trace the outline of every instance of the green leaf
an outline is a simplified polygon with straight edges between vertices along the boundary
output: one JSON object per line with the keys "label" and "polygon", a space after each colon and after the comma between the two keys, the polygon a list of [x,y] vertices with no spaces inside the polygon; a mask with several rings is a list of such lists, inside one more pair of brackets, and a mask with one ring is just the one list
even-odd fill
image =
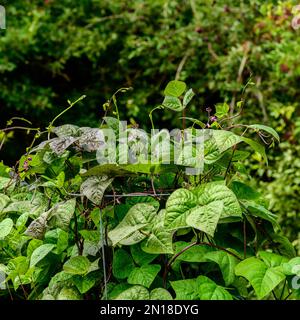
{"label": "green leaf", "polygon": [[144,265],[138,268],[134,268],[130,274],[127,280],[129,284],[143,285],[142,286],[149,288],[157,275],[161,268],[161,266],[156,264],[153,264],[149,265]]}
{"label": "green leaf", "polygon": [[10,199],[7,195],[3,194],[0,194],[0,215],[1,213],[1,212],[6,206],[10,201]]}
{"label": "green leaf", "polygon": [[202,206],[198,206],[190,210],[189,214],[186,219],[186,223],[190,226],[197,229],[202,231],[213,237],[220,217],[223,210],[223,201],[215,201],[207,205]]}
{"label": "green leaf", "polygon": [[97,176],[103,176],[105,175],[109,177],[114,177],[121,176],[132,175],[132,172],[126,170],[126,166],[123,166],[115,164],[109,164],[98,165],[91,168],[81,175],[84,177]]}
{"label": "green leaf", "polygon": [[165,97],[162,103],[163,106],[171,110],[176,111],[178,112],[183,110],[184,108],[179,98],[171,96],[165,96]]}
{"label": "green leaf", "polygon": [[32,267],[34,266],[46,257],[55,247],[55,245],[51,244],[43,244],[35,249],[32,254],[31,256],[30,263],[30,267]]}
{"label": "green leaf", "polygon": [[277,216],[271,212],[263,206],[258,204],[253,201],[248,201],[244,200],[242,202],[250,213],[255,216],[271,222],[274,228],[280,229],[280,226],[277,221]]}
{"label": "green leaf", "polygon": [[0,222],[0,240],[6,239],[4,238],[9,235],[13,228],[13,226],[14,224],[12,219],[8,218],[7,218]]}
{"label": "green leaf", "polygon": [[170,293],[166,289],[162,288],[154,288],[150,293],[150,300],[173,300],[173,299]]}
{"label": "green leaf", "polygon": [[81,297],[77,290],[75,288],[71,288],[65,287],[63,288],[62,288],[57,297],[57,300],[81,300]]}
{"label": "green leaf", "polygon": [[198,293],[200,300],[233,300],[232,296],[226,290],[226,289],[218,285],[212,280],[205,276],[199,276],[196,280],[197,285]]}
{"label": "green leaf", "polygon": [[[156,215],[156,210],[151,204],[145,203],[138,203],[132,207],[128,212],[124,218],[117,227],[109,232],[108,236],[112,242],[113,246],[122,241],[123,240],[125,241],[129,237],[133,237],[130,244],[136,243],[142,240],[146,237],[142,232],[147,232],[147,228]],[[140,234],[140,237],[136,237],[136,234]],[[143,230],[141,232],[138,230]]]}
{"label": "green leaf", "polygon": [[35,239],[43,239],[44,236],[46,231],[47,225],[47,221],[49,214],[50,216],[51,211],[50,211],[43,213],[41,216],[36,219],[32,221],[24,233],[26,235],[31,237]]}
{"label": "green leaf", "polygon": [[[176,261],[195,262],[207,262],[206,255],[210,252],[216,249],[214,249],[208,246],[202,245],[198,245],[190,248],[181,254],[176,258]],[[179,241],[174,243],[174,254],[178,253],[191,244],[187,242],[183,241]]]}
{"label": "green leaf", "polygon": [[52,128],[52,130],[51,131],[55,133],[58,137],[71,136],[76,137],[79,129],[79,127],[71,124],[66,124],[64,125]]}
{"label": "green leaf", "polygon": [[[166,204],[165,227],[168,229],[176,229],[189,227],[191,222],[196,228],[195,221],[190,221],[196,219],[206,231],[212,233],[220,217],[220,222],[236,221],[241,218],[241,209],[234,193],[222,183],[216,182],[212,182],[200,186],[191,191],[184,189],[178,189],[170,195]],[[218,216],[212,212],[219,210],[218,208],[222,208]],[[207,205],[209,205],[209,210],[207,214],[204,214]],[[207,224],[210,222],[211,227],[207,229]],[[190,214],[192,214],[192,218],[188,218]],[[205,209],[201,209],[204,205]],[[204,220],[207,221],[204,225]],[[223,206],[220,205],[222,201]]]}
{"label": "green leaf", "polygon": [[69,234],[65,231],[61,229],[58,228],[47,232],[45,235],[45,242],[55,244],[56,246],[55,250],[52,251],[57,254],[61,254],[62,252],[68,248],[68,240]]}
{"label": "green leaf", "polygon": [[12,189],[13,189],[13,188],[15,184],[15,183],[12,178],[9,178],[0,176],[0,190],[7,189],[7,188]]}
{"label": "green leaf", "polygon": [[220,219],[224,222],[230,221],[232,219],[237,219],[241,218],[242,211],[240,207],[239,203],[234,193],[226,186],[221,182],[209,182],[211,183],[204,184],[194,189],[193,193],[197,196],[197,201],[199,206],[207,205],[214,202],[223,201],[223,208]]}
{"label": "green leaf", "polygon": [[189,89],[185,94],[183,100],[183,108],[184,108],[188,105],[195,95],[195,92],[194,94],[193,89]]}
{"label": "green leaf", "polygon": [[285,263],[283,263],[283,270],[284,274],[289,275],[296,275],[300,277],[300,257],[296,257]]}
{"label": "green leaf", "polygon": [[134,268],[134,263],[132,258],[129,253],[123,249],[119,249],[114,252],[113,261],[112,271],[115,278],[122,279],[126,279]]}
{"label": "green leaf", "polygon": [[63,265],[63,269],[66,273],[76,275],[83,275],[88,273],[89,269],[91,264],[87,257],[83,256],[74,256],[76,257],[72,257]]}
{"label": "green leaf", "polygon": [[173,254],[172,240],[173,236],[173,231],[166,230],[164,223],[165,217],[165,210],[161,210],[154,220],[153,225],[149,237],[141,243],[142,250],[150,254]]}
{"label": "green leaf", "polygon": [[117,137],[119,133],[119,130],[120,122],[117,118],[111,117],[105,116],[107,117],[103,117],[103,119],[106,123],[108,127],[112,129],[116,135]]}
{"label": "green leaf", "polygon": [[117,296],[114,300],[149,300],[149,294],[148,290],[144,287],[139,285],[136,285],[124,291]]}
{"label": "green leaf", "polygon": [[240,137],[242,141],[246,143],[251,146],[252,149],[256,152],[261,155],[264,160],[266,164],[268,164],[268,160],[266,155],[264,146],[251,139],[244,137]]}
{"label": "green leaf", "polygon": [[215,117],[216,115],[219,119],[224,117],[228,114],[229,110],[230,109],[228,104],[225,101],[222,105],[221,103],[216,105],[216,110]]}
{"label": "green leaf", "polygon": [[235,270],[236,276],[242,276],[248,280],[254,289],[258,299],[261,299],[268,295],[279,283],[285,279],[285,275],[280,271],[280,267],[273,267],[269,268],[264,262],[257,258],[251,257],[241,262],[236,266]]}
{"label": "green leaf", "polygon": [[222,157],[223,153],[229,149],[242,141],[241,137],[237,135],[232,132],[224,130],[218,130],[206,129],[204,133],[205,142],[204,143],[204,159],[205,163],[210,164],[215,162]]}
{"label": "green leaf", "polygon": [[254,125],[249,125],[248,127],[253,129],[257,131],[263,130],[264,131],[268,133],[272,136],[279,142],[280,142],[280,138],[277,132],[272,128],[271,127],[259,124],[252,124]]}
{"label": "green leaf", "polygon": [[287,262],[288,260],[289,259],[285,257],[280,255],[265,251],[259,251],[258,253],[258,257],[260,257],[268,267],[275,267],[280,266]]}
{"label": "green leaf", "polygon": [[197,206],[197,197],[190,191],[186,189],[178,189],[172,193],[168,199],[166,204],[165,225],[167,229],[176,229],[189,227],[186,222],[186,219],[189,213],[189,210]]}
{"label": "green leaf", "polygon": [[112,283],[112,288],[108,287],[109,292],[108,293],[108,298],[109,300],[113,300],[120,294],[126,290],[132,287],[130,284],[123,282],[116,284],[116,285]]}
{"label": "green leaf", "polygon": [[196,279],[185,279],[187,280],[170,281],[170,283],[176,295],[176,300],[197,300],[199,299],[198,288],[197,284]]}
{"label": "green leaf", "polygon": [[50,218],[49,224],[56,227],[60,228],[66,231],[68,231],[69,225],[72,218],[74,214],[75,210],[76,203],[76,199],[71,199],[64,202],[61,202],[57,204],[51,209],[50,214]]}
{"label": "green leaf", "polygon": [[94,273],[90,273],[88,274],[83,276],[77,275],[73,276],[73,278],[72,279],[76,287],[82,295],[83,294],[87,292],[92,288],[93,288],[96,283],[98,275],[97,275]]}
{"label": "green leaf", "polygon": [[80,192],[84,195],[96,205],[100,205],[105,191],[110,184],[112,183],[113,179],[114,178],[109,178],[106,176],[93,176],[91,177],[90,177],[82,183],[80,190]]}
{"label": "green leaf", "polygon": [[258,192],[247,185],[239,181],[233,181],[230,186],[232,191],[233,191],[239,200],[255,200],[259,199],[261,195]]}
{"label": "green leaf", "polygon": [[218,264],[222,273],[224,281],[225,281],[225,285],[228,286],[234,282],[235,278],[235,267],[238,263],[238,259],[224,251],[214,251],[206,254],[205,257],[206,259],[214,262]]}
{"label": "green leaf", "polygon": [[184,92],[186,88],[186,84],[184,82],[176,80],[173,80],[168,83],[164,91],[164,95],[166,96],[170,96],[177,97],[181,96]]}
{"label": "green leaf", "polygon": [[27,252],[27,257],[29,257],[30,258],[35,249],[36,249],[43,244],[43,241],[42,241],[38,239],[34,239],[30,241],[27,247],[26,254]]}
{"label": "green leaf", "polygon": [[141,244],[140,243],[130,246],[130,251],[132,256],[135,263],[140,266],[148,264],[152,262],[158,255],[156,254],[151,254],[147,253],[141,249]]}

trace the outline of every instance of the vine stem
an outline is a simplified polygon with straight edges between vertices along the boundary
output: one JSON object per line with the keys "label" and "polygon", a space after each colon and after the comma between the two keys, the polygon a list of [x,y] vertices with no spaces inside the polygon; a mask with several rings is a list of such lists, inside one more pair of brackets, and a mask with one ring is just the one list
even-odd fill
{"label": "vine stem", "polygon": [[172,257],[166,265],[163,277],[164,287],[166,287],[167,276],[170,268],[171,266],[178,257],[185,252],[191,248],[195,246],[201,245],[205,245],[211,247],[221,250],[233,256],[239,260],[241,261],[242,260],[239,256],[228,250],[224,248],[219,246],[212,243],[204,242],[199,242],[195,241],[184,248],[179,252]]}
{"label": "vine stem", "polygon": [[69,107],[68,107],[61,112],[52,120],[47,128],[48,132],[48,141],[50,138],[51,128],[52,128],[55,121],[61,116],[69,110],[77,103],[82,100],[87,96],[83,95],[75,101],[73,102],[69,102]]}

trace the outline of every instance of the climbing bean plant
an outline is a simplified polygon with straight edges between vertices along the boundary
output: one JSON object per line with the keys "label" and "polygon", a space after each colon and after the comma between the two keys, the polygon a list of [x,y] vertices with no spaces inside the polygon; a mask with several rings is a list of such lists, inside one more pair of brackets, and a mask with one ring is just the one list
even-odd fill
{"label": "climbing bean plant", "polygon": [[[183,82],[175,80],[168,83],[161,103],[150,112],[149,124],[155,129],[151,113],[158,111],[179,114],[183,125],[171,139],[167,149],[159,143],[161,132],[155,132],[151,148],[142,140],[151,133],[142,134],[137,128],[120,121],[116,94],[104,106],[105,115],[98,128],[80,127],[70,124],[54,126],[63,112],[43,131],[35,127],[34,141],[14,167],[0,166],[0,265],[1,285],[0,296],[9,299],[75,300],[79,299],[226,300],[259,299],[299,299],[300,292],[297,283],[300,261],[293,246],[281,231],[276,215],[269,211],[267,200],[249,186],[250,176],[245,163],[252,154],[267,167],[267,159],[264,142],[279,143],[279,137],[271,127],[254,123],[247,125],[238,123],[236,115],[240,115],[244,107],[243,95],[236,105],[234,115],[226,103],[217,104],[214,108],[206,108],[207,123],[186,116],[188,107],[195,94]],[[185,144],[176,155],[176,147],[183,141],[177,138],[187,134],[193,139],[200,130],[202,135],[200,155],[192,146],[190,157]],[[161,147],[163,155],[168,154],[172,160],[168,164],[159,156],[152,162],[147,156],[155,154],[156,147]],[[104,134],[108,128],[118,137],[111,146]],[[128,142],[125,149],[120,136],[122,130]],[[1,132],[8,135],[11,123]],[[69,102],[68,112],[75,103]]]}

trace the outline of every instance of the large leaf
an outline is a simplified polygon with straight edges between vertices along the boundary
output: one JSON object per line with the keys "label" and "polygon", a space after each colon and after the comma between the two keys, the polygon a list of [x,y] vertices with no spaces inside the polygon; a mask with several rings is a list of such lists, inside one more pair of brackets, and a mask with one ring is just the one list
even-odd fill
{"label": "large leaf", "polygon": [[7,218],[0,222],[0,240],[2,240],[8,235],[9,235],[13,228],[13,226],[14,224],[12,219],[8,218]]}
{"label": "large leaf", "polygon": [[134,268],[134,262],[132,258],[128,252],[122,249],[118,249],[114,254],[113,259],[113,264],[112,271],[115,278],[122,279],[126,279]]}
{"label": "large leaf", "polygon": [[198,288],[197,284],[196,279],[188,279],[184,280],[170,281],[170,283],[176,295],[176,300],[197,300],[199,299]]}
{"label": "large leaf", "polygon": [[186,219],[186,223],[190,226],[197,229],[202,231],[213,237],[220,217],[223,210],[223,201],[215,201],[207,205],[201,206],[196,206],[195,208],[191,209],[189,214]]}
{"label": "large leaf", "polygon": [[55,245],[53,244],[43,244],[35,249],[32,254],[31,256],[30,263],[30,267],[32,267],[34,266],[47,256],[55,247]]}
{"label": "large leaf", "polygon": [[225,285],[228,286],[234,282],[235,278],[235,267],[238,263],[238,259],[224,251],[212,251],[214,252],[210,252],[205,255],[205,259],[212,261],[213,261],[218,264],[222,273],[224,281],[225,281]]}
{"label": "large leaf", "polygon": [[184,82],[176,80],[173,80],[168,83],[164,91],[164,95],[167,96],[179,97],[179,96],[183,94],[186,88],[186,84]]}
{"label": "large leaf", "polygon": [[117,296],[114,300],[149,300],[149,294],[148,290],[144,287],[139,285],[136,285],[124,291]]}
{"label": "large leaf", "polygon": [[[165,225],[167,229],[176,229],[188,227],[192,223],[196,228],[196,218],[201,225],[205,227],[206,232],[214,233],[213,232],[220,217],[220,222],[235,221],[241,218],[241,209],[237,199],[233,192],[223,184],[218,182],[214,182],[202,185],[191,191],[184,189],[179,189],[172,193],[167,201],[166,206]],[[207,207],[210,210],[201,209],[203,206]],[[212,212],[214,211],[219,213],[216,215]],[[192,213],[192,218],[188,217]],[[207,229],[209,223],[211,227]],[[208,222],[204,225],[204,221]],[[222,201],[223,206],[220,205]],[[193,218],[194,222],[191,221]]]}
{"label": "large leaf", "polygon": [[83,256],[74,256],[76,257],[72,257],[64,264],[63,269],[66,273],[76,275],[83,275],[88,273],[91,264],[87,257]]}
{"label": "large leaf", "polygon": [[225,222],[233,218],[240,218],[242,212],[240,206],[236,197],[234,193],[226,186],[222,183],[216,182],[212,182],[202,185],[201,185],[194,190],[194,194],[196,194],[197,198],[198,205],[207,205],[219,201],[223,201],[223,208],[220,219],[221,219]]}
{"label": "large leaf", "polygon": [[183,100],[183,108],[185,108],[190,102],[195,95],[194,91],[191,89],[189,89],[185,94]]}
{"label": "large leaf", "polygon": [[282,265],[287,262],[288,262],[288,258],[281,255],[265,251],[260,251],[259,250],[258,255],[264,262],[268,267],[277,267]]}
{"label": "large leaf", "polygon": [[283,272],[287,275],[296,275],[300,277],[300,257],[296,257],[287,262],[283,263]]}
{"label": "large leaf", "polygon": [[257,191],[253,189],[249,186],[240,181],[232,181],[230,185],[231,190],[233,191],[239,200],[255,200],[259,199],[261,195]]}
{"label": "large leaf", "polygon": [[218,285],[212,280],[205,276],[200,276],[196,279],[199,298],[201,300],[233,300],[232,296],[229,293],[226,289]]}
{"label": "large leaf", "polygon": [[156,210],[151,204],[145,203],[138,203],[132,207],[128,212],[124,218],[117,227],[109,232],[108,236],[112,242],[113,246],[138,232],[141,236],[136,239],[136,243],[140,241],[146,237],[145,232],[147,232],[147,227],[149,227],[156,214]]}
{"label": "large leaf", "polygon": [[154,288],[150,293],[150,300],[173,300],[173,299],[170,293],[166,289],[162,288]]}
{"label": "large leaf", "polygon": [[141,244],[140,243],[130,246],[130,251],[133,259],[136,264],[140,266],[148,264],[152,262],[158,255],[156,254],[151,254],[147,253],[141,249]]}
{"label": "large leaf", "polygon": [[257,131],[263,130],[264,131],[268,133],[272,136],[279,142],[280,142],[280,138],[277,132],[272,128],[271,127],[259,124],[252,124],[254,125],[249,125],[248,127],[253,129]]}
{"label": "large leaf", "polygon": [[53,225],[60,228],[64,230],[68,230],[69,225],[72,217],[73,217],[75,209],[76,203],[76,199],[71,199],[64,202],[61,202],[57,204],[50,210],[49,219],[50,219],[49,224]]}
{"label": "large leaf", "polygon": [[81,175],[84,177],[95,176],[105,176],[112,177],[123,176],[132,174],[133,173],[127,170],[126,171],[126,166],[122,166],[117,164],[108,164],[98,165],[91,168]]}
{"label": "large leaf", "polygon": [[255,216],[271,222],[274,228],[280,229],[280,226],[277,221],[277,216],[271,212],[263,206],[253,201],[249,201],[245,200],[242,202],[250,213]]}
{"label": "large leaf", "polygon": [[149,237],[141,244],[142,250],[148,253],[153,254],[173,254],[172,240],[173,236],[173,231],[167,230],[164,225],[165,214],[165,210],[161,210],[154,220],[153,225]]}
{"label": "large leaf", "polygon": [[59,293],[57,297],[57,300],[81,300],[80,294],[79,293],[76,289],[76,288],[63,287]]}
{"label": "large leaf", "polygon": [[184,108],[179,98],[171,96],[166,96],[163,101],[162,105],[167,108],[178,112],[183,110]]}
{"label": "large leaf", "polygon": [[143,285],[145,287],[149,288],[157,275],[161,268],[161,266],[156,264],[152,264],[148,265],[144,265],[138,268],[134,268],[131,272],[127,280],[129,284]]}
{"label": "large leaf", "polygon": [[244,137],[240,137],[242,141],[246,143],[256,152],[261,155],[265,162],[268,163],[268,159],[267,158],[264,146],[251,139]]}
{"label": "large leaf", "polygon": [[77,136],[77,135],[79,128],[78,126],[70,124],[66,124],[64,125],[52,128],[52,132],[53,132],[59,137],[70,136],[74,137]]}
{"label": "large leaf", "polygon": [[168,199],[166,205],[165,225],[167,229],[176,229],[189,227],[186,222],[186,219],[191,209],[197,206],[197,197],[190,191],[186,189],[178,189],[172,193]]}
{"label": "large leaf", "polygon": [[49,145],[51,149],[56,155],[61,156],[67,148],[73,144],[73,143],[78,139],[70,136],[63,136],[61,137],[60,137],[52,139]]}
{"label": "large leaf", "polygon": [[1,213],[1,212],[10,201],[10,199],[7,195],[3,194],[0,194],[0,215]]}
{"label": "large leaf", "polygon": [[81,149],[88,152],[96,151],[100,149],[105,143],[105,138],[102,130],[97,128],[83,127],[82,126],[79,130],[80,138],[79,137],[78,143]]}
{"label": "large leaf", "polygon": [[241,137],[229,131],[223,130],[215,130],[209,129],[204,131],[204,135],[205,139],[204,149],[205,153],[204,158],[205,163],[211,164],[218,160],[223,154],[227,150],[242,141]]}
{"label": "large leaf", "polygon": [[[195,245],[185,251],[176,258],[176,261],[193,262],[207,262],[206,255],[210,252],[216,250],[212,248],[213,247],[202,245]],[[191,243],[186,242],[182,241],[179,241],[174,243],[174,248],[175,254],[179,253],[180,252],[191,244]]]}
{"label": "large leaf", "polygon": [[47,220],[51,211],[50,211],[43,213],[41,216],[36,219],[32,221],[26,230],[24,234],[33,238],[38,239],[43,239],[44,236],[46,231],[47,225]]}
{"label": "large leaf", "polygon": [[261,299],[268,295],[277,285],[285,279],[285,276],[281,270],[281,267],[268,267],[264,262],[257,258],[251,257],[241,262],[236,266],[235,271],[236,275],[245,277],[250,283],[254,289],[258,299]]}
{"label": "large leaf", "polygon": [[93,288],[96,283],[97,279],[98,276],[94,273],[90,273],[88,274],[83,276],[77,275],[73,276],[72,280],[81,294],[83,294],[90,290],[92,288]]}
{"label": "large leaf", "polygon": [[110,184],[112,183],[113,179],[114,178],[109,178],[106,176],[93,176],[86,179],[82,184],[80,189],[81,193],[87,197],[90,200],[97,205],[100,205],[105,191]]}

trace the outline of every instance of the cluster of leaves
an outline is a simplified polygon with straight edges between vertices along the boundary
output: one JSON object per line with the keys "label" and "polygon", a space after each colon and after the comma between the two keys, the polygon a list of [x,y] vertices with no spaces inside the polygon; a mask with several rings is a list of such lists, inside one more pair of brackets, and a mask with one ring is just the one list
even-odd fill
{"label": "cluster of leaves", "polygon": [[[244,164],[250,153],[242,149],[247,145],[266,162],[265,148],[254,139],[245,136],[246,131],[250,131],[267,134],[270,139],[277,140],[279,135],[269,127],[255,124],[249,125],[233,124],[227,104],[219,104],[213,116],[210,110],[206,125],[197,119],[189,118],[192,137],[198,125],[210,138],[203,141],[204,151],[203,157],[193,161],[185,156],[184,150],[171,164],[167,165],[159,161],[155,164],[142,161],[149,150],[140,143],[140,136],[133,134],[130,125],[126,130],[130,142],[127,154],[134,150],[134,162],[130,164],[106,163],[97,156],[97,151],[106,144],[101,129],[108,128],[116,131],[120,124],[118,119],[106,116],[100,128],[78,127],[74,125],[48,126],[48,139],[29,149],[13,169],[0,164],[0,273],[6,277],[1,285],[0,295],[8,298],[37,299],[178,299],[224,300],[241,299],[298,299],[300,292],[292,287],[292,281],[299,271],[299,260],[291,243],[280,231],[276,216],[268,210],[268,204],[258,192],[247,185],[248,174]],[[158,108],[167,108],[169,113],[185,110],[195,94],[182,81],[172,81],[165,87],[163,103]],[[199,162],[203,170],[193,175],[186,175],[185,168],[199,169]],[[175,138],[171,143],[171,153],[176,144]],[[120,140],[115,148],[120,149]],[[241,109],[241,103],[237,103],[237,108]],[[107,112],[113,107],[108,105]]]}
{"label": "cluster of leaves", "polygon": [[[1,75],[0,94],[0,109],[5,121],[17,112],[31,120],[38,126],[43,126],[51,113],[56,114],[59,108],[66,100],[83,92],[88,95],[84,109],[78,108],[77,112],[68,116],[69,122],[81,125],[97,125],[99,105],[109,98],[113,87],[135,87],[129,98],[123,101],[125,106],[120,112],[133,122],[138,118],[145,124],[147,107],[159,103],[159,91],[166,83],[170,75],[192,83],[199,93],[197,97],[199,104],[192,105],[190,116],[204,120],[198,106],[211,106],[220,101],[226,101],[231,108],[235,105],[237,95],[246,79],[253,73],[253,82],[257,85],[247,88],[246,110],[242,122],[269,122],[289,144],[283,149],[298,156],[293,144],[300,145],[292,130],[299,119],[299,102],[298,83],[300,71],[298,60],[299,44],[299,31],[291,28],[291,21],[297,13],[292,9],[298,4],[298,0],[236,1],[221,0],[217,1],[197,0],[180,2],[176,0],[134,1],[113,2],[105,0],[82,1],[76,4],[70,0],[5,1],[1,2],[7,10],[7,30],[0,30],[0,71]],[[265,181],[274,180],[274,188],[269,188],[267,196],[273,199],[281,199],[274,209],[282,216],[282,223],[294,239],[298,236],[291,226],[295,225],[295,218],[299,213],[297,196],[285,193],[282,181],[286,181],[287,170],[279,176],[276,172],[275,162],[269,161],[273,170],[269,171],[255,163],[251,165],[254,172],[260,170],[259,176]],[[11,141],[2,157],[13,163],[23,151],[22,146],[29,143],[24,135],[15,134],[21,143],[16,146],[10,139],[14,133],[10,132],[5,141]],[[165,127],[168,123],[177,124],[177,120],[168,113],[154,115]],[[282,163],[287,159],[279,148],[270,153],[270,160],[276,157],[276,163]],[[286,216],[284,208],[288,202],[290,214]],[[298,167],[291,164],[291,170],[296,171]],[[297,178],[290,183],[298,185]],[[267,190],[262,186],[261,191]]]}

